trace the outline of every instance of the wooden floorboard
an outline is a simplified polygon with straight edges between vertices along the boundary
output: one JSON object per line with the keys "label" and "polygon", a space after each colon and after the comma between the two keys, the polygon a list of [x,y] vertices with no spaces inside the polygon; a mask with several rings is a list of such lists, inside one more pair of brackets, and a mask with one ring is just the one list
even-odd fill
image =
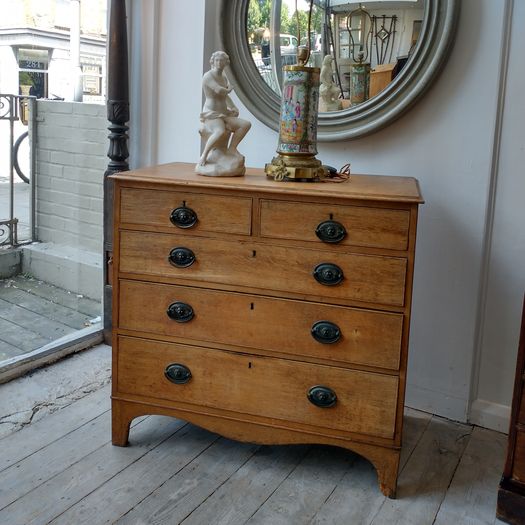
{"label": "wooden floorboard", "polygon": [[2,361],[20,355],[22,352],[20,348],[15,346],[4,340],[0,336],[0,361]]}
{"label": "wooden floorboard", "polygon": [[85,296],[68,291],[32,277],[24,275],[20,275],[10,280],[12,287],[21,289],[57,304],[64,306],[93,318],[101,315],[101,303]]}
{"label": "wooden floorboard", "polygon": [[310,448],[306,446],[261,446],[254,455],[215,490],[211,491],[208,497],[204,497],[195,509],[182,521],[185,525],[205,523],[213,523],[224,525],[245,523],[274,492],[291,473],[303,459]]}
{"label": "wooden floorboard", "polygon": [[474,428],[471,437],[436,517],[435,525],[453,525],[458,524],[473,525],[495,524],[494,510],[496,506],[498,486],[504,466],[507,441],[506,435],[480,428]]}
{"label": "wooden floorboard", "polygon": [[8,279],[0,280],[0,363],[4,360],[34,351],[62,337],[100,321],[101,311],[101,303],[57,287],[29,276],[22,274]]}
{"label": "wooden floorboard", "polygon": [[[387,498],[377,489],[377,476],[376,471],[372,464],[363,458],[357,457],[347,471],[335,490],[319,509],[311,521],[312,525],[324,525],[340,523],[357,524],[369,524],[377,513]],[[399,471],[402,472],[412,453],[422,437],[431,420],[431,415],[423,412],[407,409],[405,413],[403,443]]]}
{"label": "wooden floorboard", "polygon": [[108,385],[84,397],[74,403],[74,414],[72,410],[62,409],[12,434],[0,439],[0,477],[2,471],[41,450],[58,440],[110,410],[110,386]]}
{"label": "wooden floorboard", "polygon": [[187,525],[286,524],[376,525],[380,524],[425,525],[478,525],[495,523],[495,499],[505,451],[506,435],[453,422],[410,409],[406,411],[397,500],[386,499],[379,491],[375,469],[368,461],[347,450],[316,445],[262,446],[231,441],[179,420],[158,415],[134,419],[130,447],[114,447],[110,441],[109,387],[107,386],[0,440],[0,524],[98,525],[103,523]]}
{"label": "wooden floorboard", "polygon": [[340,448],[323,446],[313,446],[301,462],[279,486],[275,491],[261,506],[246,523],[253,524],[264,524],[285,525],[307,523],[313,518],[317,511],[333,492],[356,457],[353,453]]}
{"label": "wooden floorboard", "polygon": [[[108,430],[110,422],[110,412],[105,412],[85,425],[55,441],[37,453],[33,454],[2,471],[2,483],[3,487],[0,493],[0,509],[4,509],[8,505],[20,498],[76,462],[105,444],[108,440]],[[2,512],[0,512],[0,523],[2,523]]]}
{"label": "wooden floorboard", "polygon": [[32,330],[31,327],[26,327],[22,330],[20,325],[12,322],[6,319],[0,318],[0,353],[5,355],[0,355],[0,361],[23,353],[27,353],[43,346],[49,342],[49,339],[40,335]]}
{"label": "wooden floorboard", "polygon": [[90,316],[81,313],[71,308],[62,305],[40,296],[35,295],[28,291],[13,287],[4,287],[1,291],[1,299],[18,306],[36,314],[43,315],[49,319],[56,321],[71,328],[76,329],[84,328],[89,322]]}
{"label": "wooden floorboard", "polygon": [[0,317],[20,326],[20,334],[23,338],[23,330],[27,327],[50,342],[74,331],[75,329],[49,318],[44,315],[37,313],[4,300],[0,298]]}
{"label": "wooden floorboard", "polygon": [[[53,476],[47,476],[47,480],[0,512],[0,523],[6,522],[12,525],[31,525],[51,522],[58,516],[58,522],[72,524],[76,521],[62,521],[61,514],[133,463],[172,434],[184,427],[184,422],[164,417],[156,417],[141,422],[136,427],[133,434],[139,438],[132,448],[113,447],[107,440],[109,425],[106,423],[105,444],[96,448]],[[91,509],[92,513],[104,510],[98,503]],[[98,520],[90,523],[104,523]]]}
{"label": "wooden floorboard", "polygon": [[219,438],[210,446],[186,465],[149,494],[140,504],[136,505],[122,516],[116,523],[121,524],[136,524],[151,523],[159,524],[180,523],[204,502],[251,458],[259,447],[251,444],[242,444],[223,438]]}
{"label": "wooden floorboard", "polygon": [[431,525],[433,522],[466,446],[472,430],[470,426],[456,423],[441,418],[433,417],[431,421],[399,476],[396,500],[385,499],[378,512],[371,522],[372,525]]}
{"label": "wooden floorboard", "polygon": [[[52,523],[68,525],[73,523],[77,525],[90,525],[94,523],[112,523],[127,512],[131,506],[135,507],[151,493],[153,487],[157,487],[175,473],[180,471],[218,439],[217,435],[191,425],[186,425],[180,430],[122,470],[119,475],[99,484],[98,488],[77,503]],[[128,455],[134,454],[133,447],[128,450]]]}

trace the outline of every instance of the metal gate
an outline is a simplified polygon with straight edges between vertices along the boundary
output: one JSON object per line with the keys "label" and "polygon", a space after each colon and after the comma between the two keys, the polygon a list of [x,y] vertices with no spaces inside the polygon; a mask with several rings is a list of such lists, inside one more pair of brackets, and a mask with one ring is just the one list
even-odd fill
{"label": "metal gate", "polygon": [[[0,247],[15,247],[21,244],[35,240],[35,186],[34,182],[35,166],[34,143],[36,119],[36,97],[7,94],[0,94],[0,147],[4,153],[5,157],[0,165]],[[17,194],[15,186],[17,182],[29,184],[29,200],[27,208],[24,212],[24,224],[29,225],[21,240],[19,233],[20,219],[17,215],[16,202]],[[22,162],[21,151],[29,149],[27,162]]]}

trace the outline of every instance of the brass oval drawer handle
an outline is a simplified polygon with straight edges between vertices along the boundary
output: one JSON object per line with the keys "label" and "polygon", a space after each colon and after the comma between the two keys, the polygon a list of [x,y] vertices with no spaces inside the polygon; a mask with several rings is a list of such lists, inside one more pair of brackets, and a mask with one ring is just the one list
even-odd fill
{"label": "brass oval drawer handle", "polygon": [[170,217],[170,221],[176,226],[183,229],[190,228],[196,224],[198,219],[196,212],[192,209],[186,206],[182,206],[177,208],[172,211]]}
{"label": "brass oval drawer handle", "polygon": [[322,241],[328,243],[337,243],[341,241],[345,238],[347,233],[345,227],[340,223],[336,221],[330,220],[320,222],[315,231],[318,238]]}
{"label": "brass oval drawer handle", "polygon": [[179,268],[185,268],[191,266],[195,262],[196,258],[194,253],[191,249],[183,247],[177,247],[172,249],[168,257],[169,262],[173,265]]}
{"label": "brass oval drawer handle", "polygon": [[341,334],[340,328],[336,324],[329,321],[318,321],[312,325],[311,332],[312,337],[317,341],[324,344],[331,344],[340,340]]}
{"label": "brass oval drawer handle", "polygon": [[328,408],[332,407],[336,404],[337,400],[337,396],[335,392],[330,388],[325,386],[318,385],[310,388],[307,394],[307,397],[310,402],[316,406],[322,408]]}
{"label": "brass oval drawer handle", "polygon": [[174,363],[167,366],[165,370],[165,377],[170,381],[176,384],[184,384],[189,382],[192,376],[191,372],[189,368],[182,364]]}
{"label": "brass oval drawer handle", "polygon": [[173,320],[180,323],[190,322],[194,317],[194,311],[192,307],[188,304],[183,302],[175,302],[170,304],[167,310],[167,315]]}
{"label": "brass oval drawer handle", "polygon": [[344,278],[343,272],[341,268],[335,264],[331,263],[321,263],[314,268],[313,274],[314,278],[321,284],[325,285],[330,286],[336,285],[342,282]]}

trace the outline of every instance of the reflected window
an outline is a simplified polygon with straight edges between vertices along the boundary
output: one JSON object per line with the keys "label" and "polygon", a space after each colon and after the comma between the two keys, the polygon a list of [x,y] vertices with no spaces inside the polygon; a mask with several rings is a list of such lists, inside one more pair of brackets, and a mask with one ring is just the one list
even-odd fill
{"label": "reflected window", "polygon": [[45,49],[29,48],[18,48],[17,55],[19,70],[19,94],[35,96],[38,98],[46,98],[48,95],[48,78],[49,50]]}
{"label": "reflected window", "polygon": [[91,95],[102,95],[102,67],[101,65],[85,63],[83,59],[81,67],[82,69],[82,77],[83,93]]}

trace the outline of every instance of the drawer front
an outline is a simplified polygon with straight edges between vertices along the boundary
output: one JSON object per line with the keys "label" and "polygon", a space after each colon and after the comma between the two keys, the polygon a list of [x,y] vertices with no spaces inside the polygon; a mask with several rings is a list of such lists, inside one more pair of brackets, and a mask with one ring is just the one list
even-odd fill
{"label": "drawer front", "polygon": [[[403,319],[402,314],[393,314],[290,300],[177,286],[122,280],[120,284],[119,310],[119,328],[149,332],[192,340],[276,351],[290,354],[398,370],[399,364]],[[186,308],[180,308],[180,303],[191,308],[189,316]],[[331,342],[334,337],[334,329],[339,332],[336,341]],[[328,321],[331,325],[321,325],[321,321]]]}
{"label": "drawer front", "polygon": [[[323,242],[320,237],[325,238],[325,242],[347,245],[402,250],[406,250],[408,246],[409,221],[410,217],[409,211],[379,208],[308,203],[298,203],[281,201],[263,200],[261,204],[261,236],[266,237],[298,240],[303,241]],[[332,234],[333,238],[322,229],[332,226],[334,221],[337,231]],[[323,228],[325,221],[330,221]]]}
{"label": "drawer front", "polygon": [[[132,225],[145,225],[166,228],[184,232],[216,232],[246,235],[251,235],[252,198],[246,197],[210,195],[170,191],[149,190],[128,188],[121,188],[120,223]],[[177,213],[186,213],[188,209],[195,214],[196,221],[194,225],[188,227],[188,221],[183,217],[177,218]],[[174,210],[180,210],[174,214],[173,223],[171,217]],[[184,227],[178,227],[176,223],[180,224]]]}
{"label": "drawer front", "polygon": [[[208,283],[225,284],[286,292],[402,306],[404,302],[406,259],[402,258],[353,254],[336,252],[326,253],[319,250],[266,245],[257,243],[229,241],[192,237],[179,237],[172,235],[122,231],[120,237],[120,271],[124,272],[202,281]],[[320,283],[314,276],[314,270],[324,263],[335,264],[344,273],[340,284],[330,285]],[[173,249],[182,247],[187,250],[181,260],[185,267],[177,267],[170,263],[168,257]],[[194,260],[189,261],[187,254],[188,249]]]}
{"label": "drawer front", "polygon": [[[142,339],[119,337],[117,389],[119,393],[149,396],[176,402],[187,403],[315,426],[388,438],[394,437],[398,386],[397,377],[272,358],[257,357],[182,345],[154,342]],[[307,396],[312,387],[322,385],[331,389],[338,396],[335,405],[329,408],[320,408],[308,400]],[[170,364],[183,364],[191,373],[191,379],[186,384],[176,384],[166,378],[165,371]]]}

